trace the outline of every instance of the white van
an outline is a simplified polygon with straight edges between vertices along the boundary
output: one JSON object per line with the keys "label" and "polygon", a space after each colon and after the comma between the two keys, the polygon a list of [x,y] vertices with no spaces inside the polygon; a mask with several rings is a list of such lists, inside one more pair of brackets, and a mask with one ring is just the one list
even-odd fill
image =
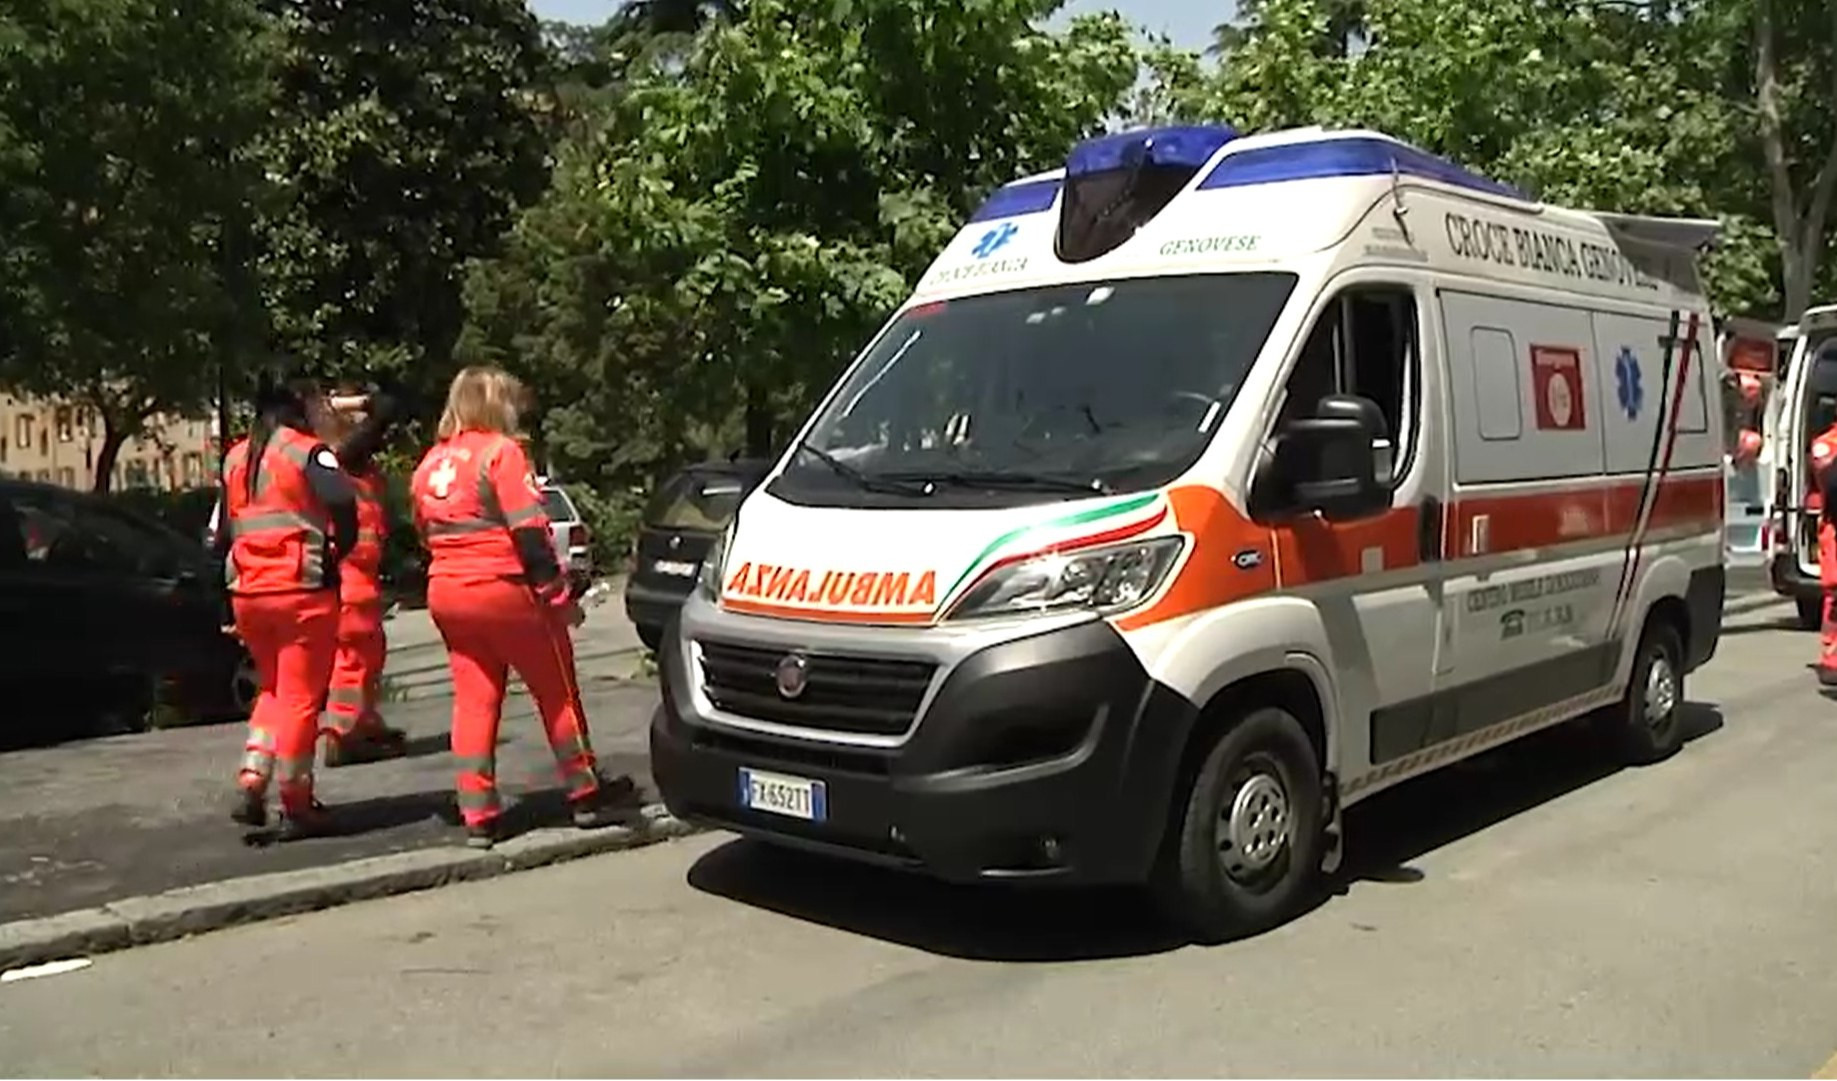
{"label": "white van", "polygon": [[1809,458],[1810,444],[1837,419],[1837,304],[1810,309],[1781,336],[1788,351],[1776,419],[1777,438],[1769,437],[1768,448],[1775,467],[1771,511],[1774,523],[1770,575],[1775,591],[1795,601],[1800,627],[1813,630],[1821,624],[1822,604],[1817,539],[1820,511],[1806,499],[1815,489]]}
{"label": "white van", "polygon": [[1704,360],[1714,343],[1693,258],[1716,225],[1550,208],[1382,134],[1312,130],[1242,138],[1220,126],[1107,135],[1072,149],[1065,168],[999,189],[934,263],[913,295],[846,371],[706,561],[701,585],[665,638],[651,747],[654,776],[673,814],[773,841],[966,881],[1151,882],[1197,938],[1213,941],[1285,919],[1338,862],[1341,809],[1387,787],[1530,732],[1596,711],[1630,757],[1653,761],[1680,747],[1683,676],[1716,650],[1723,597],[1721,420]]}

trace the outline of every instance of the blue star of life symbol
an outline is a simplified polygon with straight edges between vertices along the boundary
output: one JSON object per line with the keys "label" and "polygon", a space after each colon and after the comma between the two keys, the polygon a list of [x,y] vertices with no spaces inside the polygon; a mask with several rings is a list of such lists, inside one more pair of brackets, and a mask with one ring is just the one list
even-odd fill
{"label": "blue star of life symbol", "polygon": [[1619,406],[1629,420],[1637,418],[1643,405],[1644,396],[1641,370],[1637,356],[1630,347],[1621,347],[1615,363],[1616,393]]}
{"label": "blue star of life symbol", "polygon": [[1005,245],[1018,233],[1019,227],[1012,222],[1005,222],[982,235],[973,248],[973,253],[977,259],[985,259]]}

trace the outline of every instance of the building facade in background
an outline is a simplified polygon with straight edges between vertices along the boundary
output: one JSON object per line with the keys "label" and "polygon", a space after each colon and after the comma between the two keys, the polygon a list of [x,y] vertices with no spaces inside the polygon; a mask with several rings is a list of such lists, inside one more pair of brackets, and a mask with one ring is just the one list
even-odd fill
{"label": "building facade in background", "polygon": [[[86,490],[94,488],[96,463],[103,441],[103,421],[92,409],[0,392],[0,474]],[[214,477],[218,461],[213,421],[155,417],[148,425],[146,435],[126,441],[113,468],[112,488],[178,491],[207,486]]]}

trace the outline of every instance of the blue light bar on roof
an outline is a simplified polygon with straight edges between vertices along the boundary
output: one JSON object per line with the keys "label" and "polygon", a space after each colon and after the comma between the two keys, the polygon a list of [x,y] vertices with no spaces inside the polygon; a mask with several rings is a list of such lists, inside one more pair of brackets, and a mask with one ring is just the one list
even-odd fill
{"label": "blue light bar on roof", "polygon": [[1225,156],[1198,186],[1200,190],[1309,179],[1399,174],[1430,179],[1460,187],[1515,199],[1528,199],[1522,191],[1472,172],[1452,162],[1407,145],[1375,137],[1336,138],[1243,150]]}
{"label": "blue light bar on roof", "polygon": [[1068,177],[1122,168],[1138,163],[1163,166],[1184,166],[1196,170],[1204,166],[1219,149],[1239,135],[1234,129],[1224,125],[1192,125],[1133,130],[1088,140],[1075,146],[1068,155],[1066,169]]}
{"label": "blue light bar on roof", "polygon": [[969,219],[976,222],[1041,213],[1052,207],[1061,187],[1061,183],[1057,178],[1009,185],[996,190]]}

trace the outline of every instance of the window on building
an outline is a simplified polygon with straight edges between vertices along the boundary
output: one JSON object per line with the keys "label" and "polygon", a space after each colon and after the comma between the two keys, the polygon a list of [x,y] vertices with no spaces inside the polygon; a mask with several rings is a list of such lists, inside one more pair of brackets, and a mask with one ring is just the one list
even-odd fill
{"label": "window on building", "polygon": [[126,474],[128,486],[134,488],[145,488],[149,486],[149,478],[147,464],[143,461],[136,460],[128,464]]}
{"label": "window on building", "polygon": [[75,470],[71,467],[60,467],[57,472],[57,483],[66,488],[75,488],[77,484]]}
{"label": "window on building", "polygon": [[16,419],[15,440],[21,447],[30,447],[34,441],[34,415],[30,413],[22,413]]}
{"label": "window on building", "polygon": [[36,473],[35,479],[40,482],[45,483],[50,483],[51,479],[51,473],[49,469],[39,469]]}
{"label": "window on building", "polygon": [[6,435],[0,435],[0,463],[4,463],[7,459],[8,449],[10,442],[10,437]]}
{"label": "window on building", "polygon": [[51,452],[50,435],[50,431],[49,427],[40,427],[38,432],[39,440],[39,448],[41,456],[49,456]]}
{"label": "window on building", "polygon": [[60,407],[55,410],[55,423],[57,431],[57,439],[61,442],[71,442],[74,438],[74,421],[73,410],[68,407]]}

